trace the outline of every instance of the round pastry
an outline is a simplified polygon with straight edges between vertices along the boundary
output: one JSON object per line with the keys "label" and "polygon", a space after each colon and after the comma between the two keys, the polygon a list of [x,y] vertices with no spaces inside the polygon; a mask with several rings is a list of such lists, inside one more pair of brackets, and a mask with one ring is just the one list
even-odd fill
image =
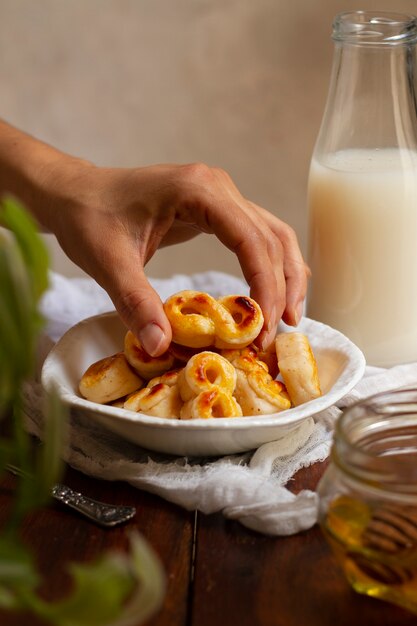
{"label": "round pastry", "polygon": [[247,349],[236,351],[222,351],[221,354],[231,362],[235,368],[240,369],[248,373],[258,368],[260,368],[269,374],[268,366],[263,360],[258,359],[257,352],[250,348],[245,348]]}
{"label": "round pastry", "polygon": [[218,387],[222,389],[227,393],[232,395],[236,384],[236,370],[230,362],[219,354],[207,351],[203,351],[193,356],[181,371],[178,377],[178,385],[181,396],[184,401],[189,400],[204,391],[208,391]]}
{"label": "round pastry", "polygon": [[146,380],[149,380],[162,374],[172,368],[175,358],[169,350],[157,357],[150,356],[143,348],[139,341],[131,331],[127,331],[124,341],[124,353],[129,363],[140,376]]}
{"label": "round pastry", "polygon": [[198,396],[186,402],[181,409],[180,417],[182,420],[193,419],[203,419],[225,417],[237,417],[242,416],[242,411],[235,398],[220,388],[217,387],[210,390],[201,392]]}
{"label": "round pastry", "polygon": [[[239,357],[246,357],[253,360],[254,358],[256,364],[262,363],[267,366],[269,374],[275,379],[278,374],[278,369],[277,358],[274,345],[269,349],[265,351],[259,350],[253,343],[248,346],[239,350],[236,349],[220,350],[220,354],[226,358],[232,363]],[[250,361],[251,365],[252,366],[253,361]]]}
{"label": "round pastry", "polygon": [[126,359],[124,353],[121,352],[116,354],[102,359],[90,365],[82,377],[79,384],[79,391],[83,397],[90,401],[102,404],[111,402],[129,394],[139,389],[143,386],[143,381],[132,369]]}
{"label": "round pastry", "polygon": [[144,413],[148,415],[172,419],[178,419],[180,415],[180,411],[183,404],[180,397],[177,385],[172,385],[161,383],[157,383],[151,386],[148,386],[130,395],[126,400],[124,404],[125,409],[137,412]]}
{"label": "round pastry", "polygon": [[270,414],[291,408],[291,403],[283,383],[273,379],[268,372],[268,368],[266,364],[252,356],[248,355],[238,357],[233,360],[233,364],[236,369],[237,378],[236,387],[234,394],[242,409],[243,415],[247,416],[249,415]]}
{"label": "round pastry", "polygon": [[213,346],[220,348],[243,348],[252,342],[258,335],[262,328],[264,320],[260,307],[254,300],[246,296],[232,295],[223,297],[216,300],[207,293],[189,290],[184,290],[168,298],[164,305],[164,310],[171,324],[174,342],[192,348],[199,348]]}

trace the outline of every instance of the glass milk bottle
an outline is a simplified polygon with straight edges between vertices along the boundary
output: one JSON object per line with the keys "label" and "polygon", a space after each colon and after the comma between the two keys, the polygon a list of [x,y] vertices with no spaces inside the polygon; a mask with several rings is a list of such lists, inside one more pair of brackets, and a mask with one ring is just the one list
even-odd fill
{"label": "glass milk bottle", "polygon": [[309,213],[309,260],[312,276],[307,305],[307,315],[341,330],[364,351],[368,364],[385,367],[417,360],[417,133],[415,75],[417,20],[414,16],[385,12],[373,13],[360,11],[339,14],[333,23],[334,61],[326,109],[311,162],[308,193]]}

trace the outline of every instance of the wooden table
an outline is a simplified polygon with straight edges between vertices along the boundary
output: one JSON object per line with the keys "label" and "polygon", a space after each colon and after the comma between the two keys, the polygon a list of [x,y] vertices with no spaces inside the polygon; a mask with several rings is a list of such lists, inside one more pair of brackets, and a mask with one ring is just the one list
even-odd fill
{"label": "wooden table", "polygon": [[[159,555],[167,573],[167,593],[162,611],[148,622],[147,626],[328,626],[407,626],[417,625],[417,616],[389,604],[356,594],[348,586],[317,526],[310,530],[291,537],[273,538],[252,532],[236,522],[225,519],[221,514],[207,516],[186,511],[157,497],[124,484],[94,480],[68,467],[65,478],[66,483],[92,497],[114,503],[123,503],[137,506],[137,516],[129,524],[113,529],[103,529],[56,503],[31,515],[23,527],[23,538],[35,551],[40,571],[46,580],[41,591],[48,599],[58,599],[68,590],[69,578],[64,569],[71,560],[88,561],[109,548],[127,548],[127,530],[135,527],[144,535]],[[324,469],[323,463],[299,472],[292,483],[294,491],[304,487],[313,488]],[[43,622],[27,615],[0,612],[0,626],[44,626]],[[0,525],[5,520],[13,492],[14,478],[7,475],[0,484]]]}

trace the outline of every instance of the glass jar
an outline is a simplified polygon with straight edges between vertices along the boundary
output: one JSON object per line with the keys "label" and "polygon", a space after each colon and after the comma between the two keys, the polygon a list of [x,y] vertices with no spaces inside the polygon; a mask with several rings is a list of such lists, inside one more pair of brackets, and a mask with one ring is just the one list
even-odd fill
{"label": "glass jar", "polygon": [[397,604],[417,614],[417,389],[407,389],[373,396],[345,410],[336,426],[330,464],[318,486],[320,502],[319,521],[325,536],[351,585],[357,592]]}
{"label": "glass jar", "polygon": [[309,242],[308,259],[312,274],[307,303],[307,315],[337,328],[348,336],[362,349],[369,365],[388,366],[417,360],[417,126],[415,82],[417,17],[387,12],[374,13],[360,11],[340,14],[335,19],[333,26],[334,60],[326,108],[311,162],[308,190],[309,220]]}

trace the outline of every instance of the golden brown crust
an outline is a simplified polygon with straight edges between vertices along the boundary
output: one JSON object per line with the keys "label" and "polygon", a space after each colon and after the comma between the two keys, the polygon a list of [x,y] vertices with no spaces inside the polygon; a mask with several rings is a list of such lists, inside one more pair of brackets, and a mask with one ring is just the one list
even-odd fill
{"label": "golden brown crust", "polygon": [[237,417],[242,416],[242,411],[236,399],[230,394],[218,387],[213,387],[213,389],[201,392],[200,394],[184,403],[180,415],[181,420],[194,419],[204,419],[224,417]]}
{"label": "golden brown crust", "polygon": [[[173,339],[167,352],[158,357],[150,357],[130,330],[125,334],[124,351],[92,364],[81,378],[79,389],[83,396],[95,402],[105,403],[154,416],[181,419],[259,415],[275,413],[306,402],[321,395],[317,366],[313,352],[306,336],[300,333],[282,333],[277,336],[272,350],[262,351],[253,343],[263,326],[263,316],[257,303],[245,296],[226,296],[217,300],[204,292],[186,290],[173,295],[165,302],[164,309],[172,325]],[[277,380],[278,366],[283,382]]]}
{"label": "golden brown crust", "polygon": [[204,391],[211,391],[214,387],[223,389],[227,393],[232,395],[236,384],[236,371],[232,364],[226,359],[219,354],[207,351],[204,351],[193,356],[181,371],[178,378],[178,384],[181,396],[184,401],[187,401]]}
{"label": "golden brown crust", "polygon": [[182,404],[177,385],[169,385],[160,382],[150,386],[150,385],[133,394],[127,398],[124,404],[125,409],[137,412],[142,412],[148,415],[173,419],[179,419]]}
{"label": "golden brown crust", "polygon": [[157,357],[150,356],[143,348],[139,341],[131,331],[128,331],[125,336],[124,343],[124,353],[128,362],[141,377],[147,380],[160,375],[172,368],[174,363],[175,358],[169,350],[163,354]]}
{"label": "golden brown crust", "polygon": [[247,354],[233,359],[233,364],[236,369],[237,375],[236,389],[234,394],[242,409],[243,415],[254,415],[269,414],[282,411],[291,408],[291,403],[287,393],[284,384],[279,381],[273,379],[268,372],[267,364],[252,356]]}
{"label": "golden brown crust", "polygon": [[189,290],[184,290],[168,298],[163,307],[172,327],[173,341],[178,344],[193,348],[201,348],[211,346],[219,348],[242,348],[250,344],[259,334],[263,325],[263,316],[259,305],[252,299],[246,296],[230,295],[216,300],[207,293]]}
{"label": "golden brown crust", "polygon": [[121,352],[100,360],[90,365],[81,378],[79,385],[79,390],[82,396],[90,401],[102,404],[111,402],[133,392],[143,386],[143,381],[132,369],[129,365],[125,357],[124,353]]}
{"label": "golden brown crust", "polygon": [[307,337],[301,333],[295,332],[293,333],[282,333],[277,336],[275,342],[279,370],[288,392],[290,398],[293,405],[297,406],[304,403],[321,396],[320,382],[316,360]]}

